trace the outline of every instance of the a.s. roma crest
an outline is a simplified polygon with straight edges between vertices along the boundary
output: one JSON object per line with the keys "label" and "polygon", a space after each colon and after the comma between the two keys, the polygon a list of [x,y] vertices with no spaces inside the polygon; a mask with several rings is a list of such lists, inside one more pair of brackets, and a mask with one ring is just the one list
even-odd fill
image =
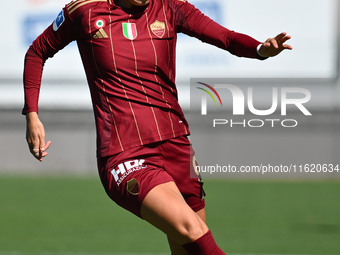
{"label": "a.s. roma crest", "polygon": [[150,25],[151,30],[157,37],[162,38],[164,36],[165,32],[165,23],[163,22],[161,22],[157,20],[155,22]]}

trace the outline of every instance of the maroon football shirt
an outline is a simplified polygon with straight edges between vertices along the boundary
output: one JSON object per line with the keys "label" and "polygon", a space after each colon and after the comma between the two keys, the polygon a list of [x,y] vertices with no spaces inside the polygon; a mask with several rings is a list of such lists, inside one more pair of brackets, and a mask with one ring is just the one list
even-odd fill
{"label": "maroon football shirt", "polygon": [[25,100],[24,114],[33,111],[38,112],[38,101],[43,65],[47,58],[51,57],[73,40],[77,41],[91,93],[97,129],[97,154],[101,157],[112,155],[133,147],[189,134],[188,124],[178,103],[178,98],[175,83],[175,71],[176,34],[180,32],[196,37],[203,41],[217,46],[239,56],[255,58],[260,58],[257,54],[256,48],[260,43],[251,37],[231,31],[217,24],[185,0],[150,0],[150,4],[145,8],[136,8],[132,10],[124,10],[114,4],[113,0],[77,0],[67,5],[58,16],[54,23],[45,30],[33,43],[26,54],[24,76]]}

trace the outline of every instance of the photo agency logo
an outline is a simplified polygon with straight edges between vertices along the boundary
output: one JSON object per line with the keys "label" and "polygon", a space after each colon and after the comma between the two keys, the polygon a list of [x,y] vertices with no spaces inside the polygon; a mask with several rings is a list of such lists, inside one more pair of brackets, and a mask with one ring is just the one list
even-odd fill
{"label": "photo agency logo", "polygon": [[307,107],[307,103],[311,101],[311,93],[308,89],[299,87],[249,87],[242,85],[236,85],[225,82],[217,81],[204,82],[198,81],[192,81],[191,94],[191,109],[200,108],[200,116],[209,117],[209,126],[215,128],[219,126],[226,126],[231,128],[236,127],[248,127],[252,128],[271,127],[273,128],[279,126],[286,128],[293,128],[299,125],[298,116],[313,116]]}

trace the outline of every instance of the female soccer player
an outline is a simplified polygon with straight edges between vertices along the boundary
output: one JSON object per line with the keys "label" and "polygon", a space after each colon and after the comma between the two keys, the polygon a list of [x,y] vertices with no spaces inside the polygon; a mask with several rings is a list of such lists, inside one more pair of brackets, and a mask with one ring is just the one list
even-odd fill
{"label": "female soccer player", "polygon": [[214,22],[185,0],[76,0],[66,5],[55,20],[33,43],[28,50],[25,59],[24,77],[25,105],[23,111],[27,120],[27,133],[26,137],[31,153],[41,162],[46,155],[51,142],[45,142],[45,133],[44,128],[38,117],[38,99],[44,62],[72,41],[77,41],[90,89],[97,131],[97,153],[99,174],[106,192],[116,203],[162,230],[168,238],[172,254],[218,255],[225,254],[217,245],[205,222],[204,193],[200,179],[190,177],[193,158],[193,151],[187,137],[189,133],[188,124],[178,103],[175,82],[175,60],[176,34],[181,32],[228,51],[237,56],[260,59],[275,56],[285,49],[293,49],[285,43],[290,37],[283,33],[262,43],[246,35],[231,31]]}

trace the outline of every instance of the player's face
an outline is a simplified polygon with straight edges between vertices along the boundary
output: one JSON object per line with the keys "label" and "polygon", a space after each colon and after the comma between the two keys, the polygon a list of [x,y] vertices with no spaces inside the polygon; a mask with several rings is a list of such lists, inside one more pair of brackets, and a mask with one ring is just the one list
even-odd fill
{"label": "player's face", "polygon": [[149,4],[150,0],[125,0],[128,1],[131,5],[136,6],[144,6],[148,4]]}

